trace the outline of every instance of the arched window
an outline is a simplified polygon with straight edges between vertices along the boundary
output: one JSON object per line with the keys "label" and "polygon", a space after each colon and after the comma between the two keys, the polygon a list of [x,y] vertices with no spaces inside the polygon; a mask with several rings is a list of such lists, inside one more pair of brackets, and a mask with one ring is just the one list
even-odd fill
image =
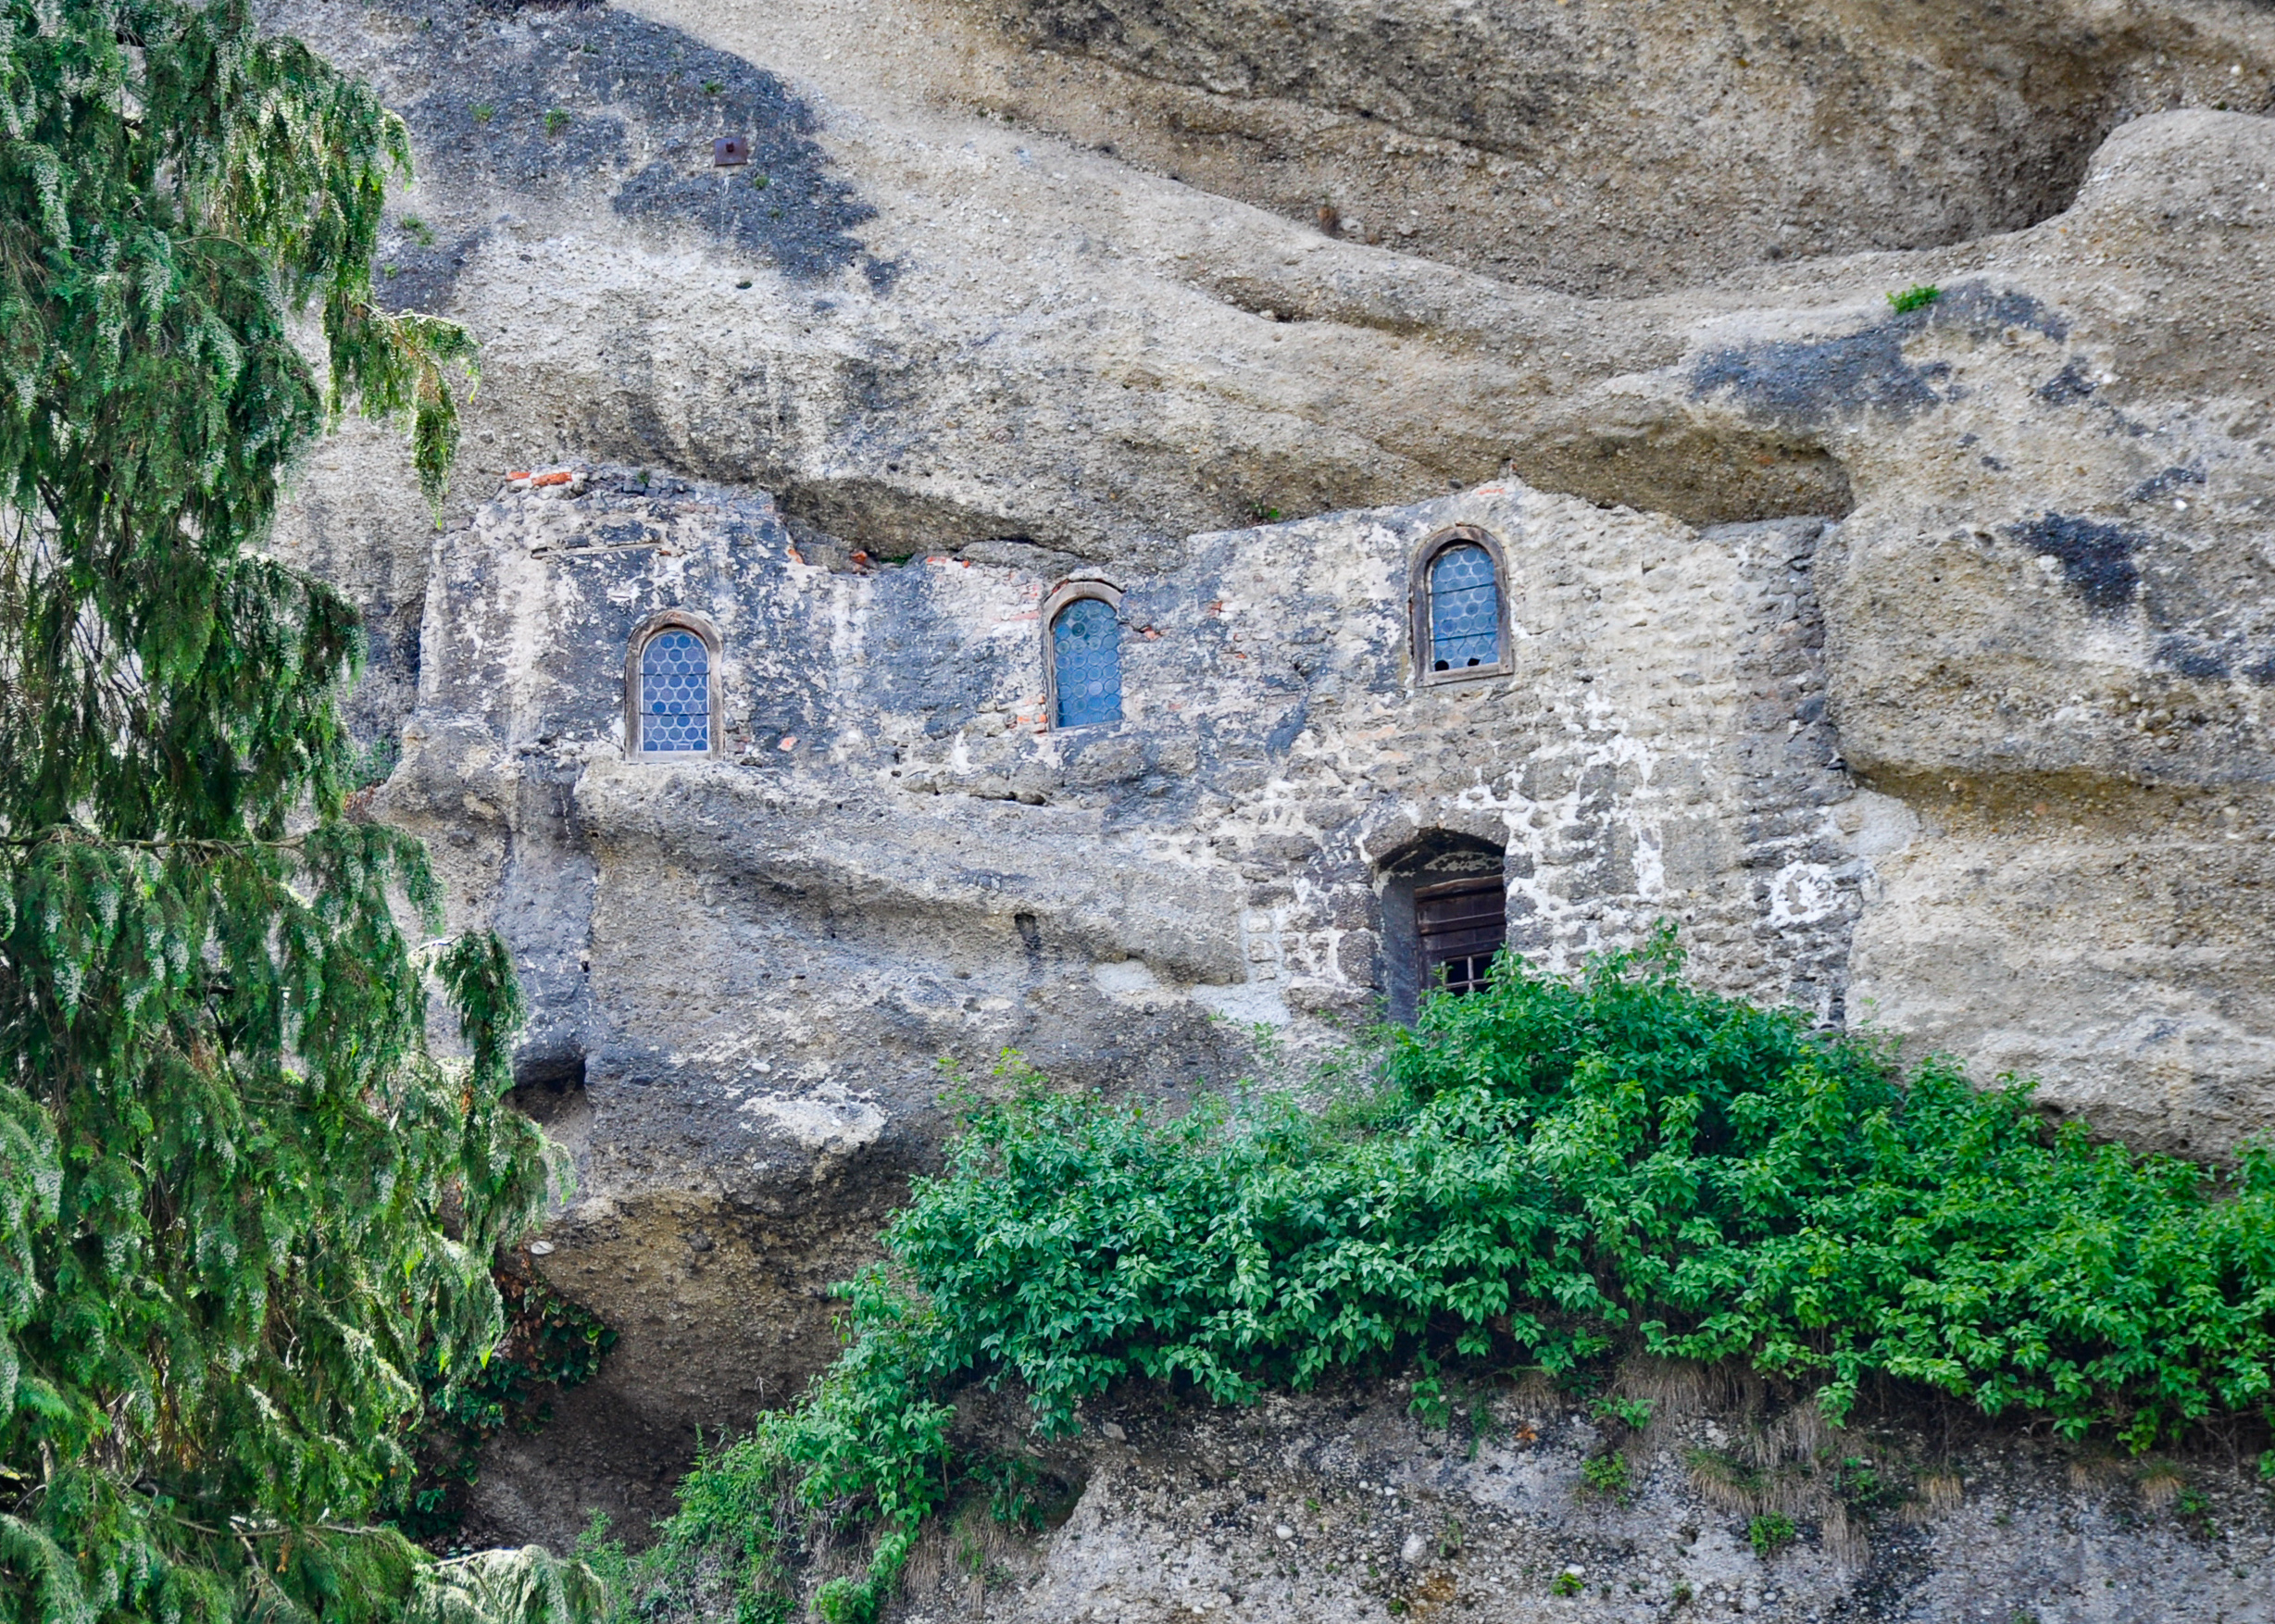
{"label": "arched window", "polygon": [[1431,563],[1430,573],[1431,668],[1434,672],[1498,665],[1498,588],[1492,559],[1484,548],[1472,543],[1462,543],[1444,549]]}
{"label": "arched window", "polygon": [[1426,551],[1416,594],[1416,642],[1424,681],[1503,673],[1507,669],[1506,622],[1496,545],[1482,532],[1464,526],[1441,537]]}
{"label": "arched window", "polygon": [[719,684],[715,641],[694,617],[673,612],[660,617],[633,642],[634,655],[628,670],[630,745],[639,757],[715,753]]}
{"label": "arched window", "polygon": [[1122,719],[1119,621],[1116,604],[1104,596],[1086,592],[1065,602],[1049,621],[1049,656],[1054,726],[1064,729]]}

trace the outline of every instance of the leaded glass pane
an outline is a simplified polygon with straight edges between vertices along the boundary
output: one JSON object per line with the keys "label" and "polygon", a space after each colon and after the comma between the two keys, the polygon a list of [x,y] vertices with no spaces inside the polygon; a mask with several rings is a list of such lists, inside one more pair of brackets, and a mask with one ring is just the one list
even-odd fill
{"label": "leaded glass pane", "polygon": [[1056,714],[1054,724],[1061,728],[1116,721],[1122,718],[1119,619],[1112,606],[1099,598],[1081,598],[1068,605],[1053,621],[1052,635]]}
{"label": "leaded glass pane", "polygon": [[707,649],[702,639],[686,630],[667,630],[647,640],[642,656],[641,746],[644,753],[706,752],[710,746],[708,703],[709,679]]}
{"label": "leaded glass pane", "polygon": [[1498,593],[1492,558],[1483,547],[1465,542],[1444,550],[1430,567],[1429,584],[1431,670],[1438,672],[1498,664]]}

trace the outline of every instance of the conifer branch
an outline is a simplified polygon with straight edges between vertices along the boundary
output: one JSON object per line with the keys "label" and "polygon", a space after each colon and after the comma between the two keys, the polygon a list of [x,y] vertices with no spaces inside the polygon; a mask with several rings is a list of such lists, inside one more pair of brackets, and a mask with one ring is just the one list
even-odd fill
{"label": "conifer branch", "polygon": [[[439,928],[438,887],[414,838],[340,815],[358,753],[337,707],[362,656],[359,617],[338,593],[258,551],[276,515],[281,473],[349,408],[406,423],[420,489],[439,513],[475,356],[456,323],[378,307],[370,273],[389,180],[409,173],[407,131],[371,94],[292,39],[262,34],[247,0],[0,0],[0,1478],[33,1488],[0,1518],[0,1621],[216,1624],[251,1615],[399,1619],[571,1624],[600,1610],[589,1575],[511,1555],[445,1569],[389,1527],[425,1368],[472,1369],[504,1328],[492,1258],[532,1221],[558,1160],[531,1123],[501,1105],[519,1006],[509,958],[488,936],[437,956],[405,939],[397,906]],[[444,1067],[424,1048],[431,976],[459,1008],[476,1062]],[[329,349],[321,376],[294,345],[290,318],[314,307]]]}

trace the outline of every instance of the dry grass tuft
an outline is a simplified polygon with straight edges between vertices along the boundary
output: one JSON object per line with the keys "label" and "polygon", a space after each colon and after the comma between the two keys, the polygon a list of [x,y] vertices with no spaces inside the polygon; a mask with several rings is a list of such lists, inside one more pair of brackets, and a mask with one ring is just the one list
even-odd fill
{"label": "dry grass tuft", "polygon": [[1701,1498],[1719,1511],[1735,1516],[1750,1516],[1759,1513],[1759,1475],[1725,1455],[1709,1450],[1692,1450],[1686,1458],[1691,1484]]}
{"label": "dry grass tuft", "polygon": [[967,1502],[956,1515],[929,1520],[910,1554],[901,1588],[908,1596],[960,1599],[973,1617],[980,1615],[987,1592],[1015,1581],[1035,1567],[1034,1552],[1021,1534],[1000,1524],[990,1515],[982,1499]]}
{"label": "dry grass tuft", "polygon": [[2185,1478],[2180,1468],[2169,1462],[2158,1461],[2149,1464],[2143,1471],[2137,1480],[2138,1491],[2143,1500],[2151,1509],[2162,1511],[2174,1501],[2185,1486]]}
{"label": "dry grass tuft", "polygon": [[1826,1509],[1821,1519],[1821,1543],[1826,1552],[1840,1567],[1858,1571],[1869,1564],[1871,1555],[1870,1544],[1864,1529],[1851,1521],[1846,1507],[1836,1501]]}

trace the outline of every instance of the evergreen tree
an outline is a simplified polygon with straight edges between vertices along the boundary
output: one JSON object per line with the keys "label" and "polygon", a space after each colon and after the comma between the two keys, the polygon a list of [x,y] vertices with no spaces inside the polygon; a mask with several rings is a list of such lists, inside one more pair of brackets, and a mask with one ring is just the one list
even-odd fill
{"label": "evergreen tree", "polygon": [[[408,167],[403,124],[297,41],[262,36],[242,0],[0,0],[0,1620],[540,1619],[592,1610],[590,1575],[531,1552],[439,1565],[377,1520],[401,1479],[421,1350],[469,1369],[502,1326],[489,1264],[543,1199],[547,1155],[533,1126],[501,1104],[518,994],[495,939],[467,938],[428,964],[398,929],[397,907],[436,929],[436,892],[416,841],[345,814],[355,753],[334,706],[360,656],[358,617],[338,594],[259,552],[286,468],[349,406],[410,421],[416,467],[435,502],[456,443],[453,381],[470,377],[470,344],[451,323],[379,309],[369,279],[388,176]],[[430,969],[456,1005],[471,1064],[430,1056],[422,1043]],[[329,354],[321,381],[287,326],[313,310]]]}

